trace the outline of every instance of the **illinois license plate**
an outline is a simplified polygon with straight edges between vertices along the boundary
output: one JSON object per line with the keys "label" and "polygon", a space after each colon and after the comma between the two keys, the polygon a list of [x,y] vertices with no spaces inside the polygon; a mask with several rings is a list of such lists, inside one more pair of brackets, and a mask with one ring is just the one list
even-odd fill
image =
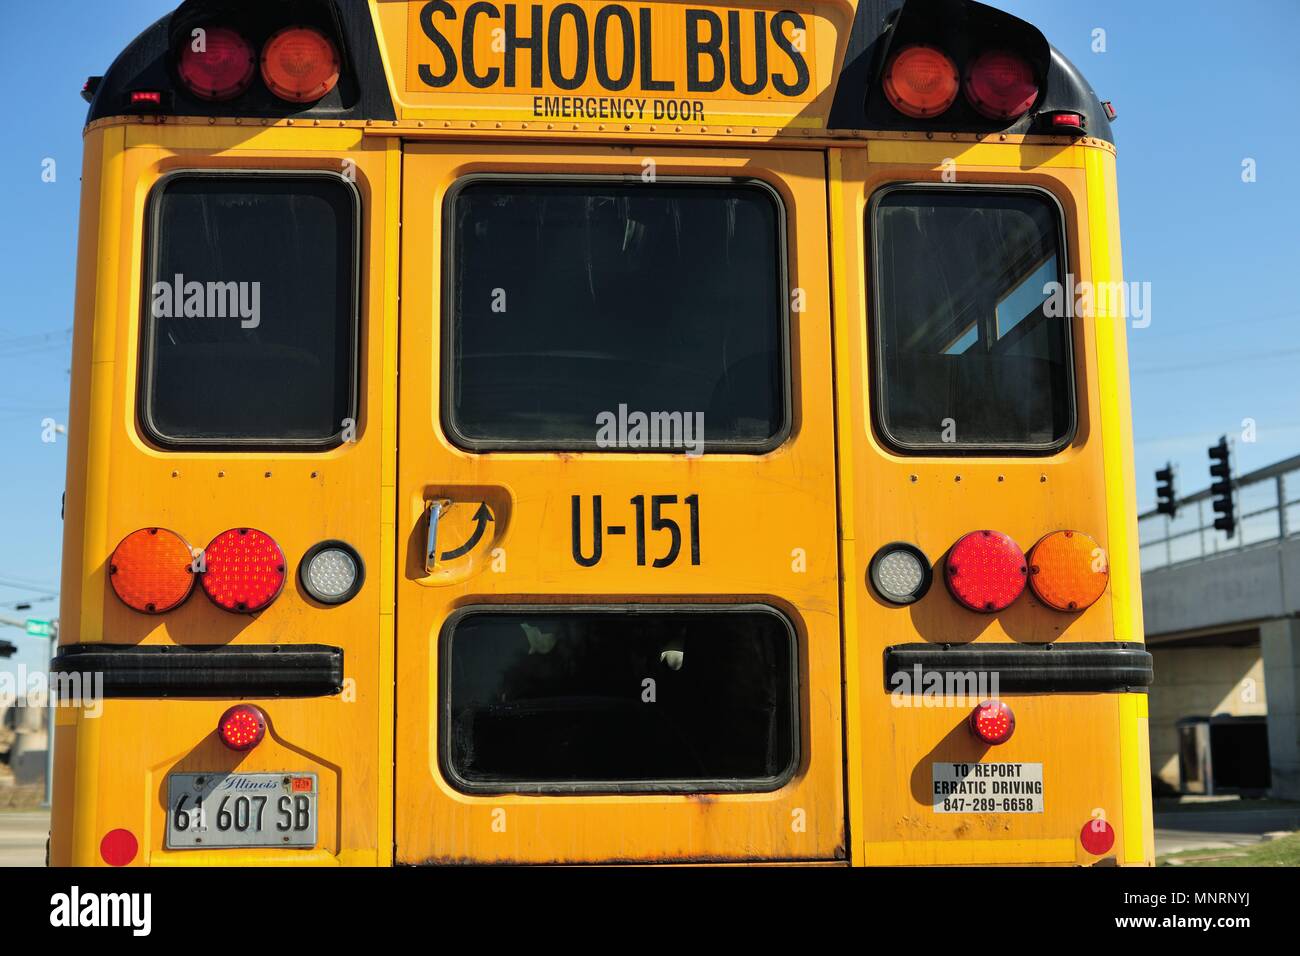
{"label": "illinois license plate", "polygon": [[315,847],[317,840],[318,782],[315,773],[275,772],[271,773],[219,773],[173,773],[167,777],[168,807],[166,846],[170,849],[194,849],[230,847]]}

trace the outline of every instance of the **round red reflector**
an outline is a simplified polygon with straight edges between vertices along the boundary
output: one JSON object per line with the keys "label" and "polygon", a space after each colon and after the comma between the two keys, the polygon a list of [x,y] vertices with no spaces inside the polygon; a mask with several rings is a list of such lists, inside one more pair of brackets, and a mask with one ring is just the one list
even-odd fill
{"label": "round red reflector", "polygon": [[204,555],[205,567],[202,579],[203,590],[217,606],[232,612],[249,613],[259,611],[271,604],[279,594],[285,582],[285,558],[280,548],[270,536],[254,529],[230,529],[219,535],[208,545]]}
{"label": "round red reflector", "polygon": [[994,745],[1002,744],[1011,738],[1015,728],[1015,717],[1009,706],[1005,702],[989,700],[983,702],[972,711],[969,722],[972,732],[987,744]]}
{"label": "round red reflector", "polygon": [[138,840],[130,830],[118,828],[110,831],[101,839],[100,850],[102,859],[110,866],[125,866],[131,863],[137,855],[138,849]]}
{"label": "round red reflector", "polygon": [[189,545],[177,533],[161,528],[146,528],[130,533],[118,544],[109,560],[109,580],[117,597],[134,610],[151,614],[168,612],[180,605],[189,597],[194,585],[193,558]]}
{"label": "round red reflector", "polygon": [[987,51],[976,58],[967,69],[964,86],[966,97],[977,112],[993,120],[1012,120],[1029,110],[1038,97],[1038,87],[1029,63],[1017,55],[1003,51]]}
{"label": "round red reflector", "polygon": [[1085,850],[1092,855],[1101,855],[1110,851],[1114,844],[1115,838],[1115,832],[1109,823],[1103,819],[1094,818],[1084,825],[1080,834],[1080,841]]}
{"label": "round red reflector", "polygon": [[266,717],[260,709],[251,705],[242,704],[233,706],[224,712],[218,724],[218,734],[224,744],[229,748],[236,751],[247,751],[258,745],[264,737],[266,729]]}
{"label": "round red reflector", "polygon": [[181,51],[177,66],[179,76],[187,88],[198,98],[210,101],[222,101],[232,99],[248,90],[256,70],[256,58],[251,46],[237,31],[222,27],[208,27],[195,31]]}
{"label": "round red reflector", "polygon": [[893,57],[885,71],[883,84],[887,99],[900,113],[915,118],[933,117],[946,111],[955,99],[959,88],[958,72],[953,60],[937,48],[919,44],[906,47]]}
{"label": "round red reflector", "polygon": [[1024,554],[1014,540],[1000,532],[981,530],[964,535],[950,550],[945,561],[945,577],[951,594],[968,609],[985,612],[995,612],[1005,609],[1019,597],[1026,584],[1027,566]]}
{"label": "round red reflector", "polygon": [[338,83],[340,72],[339,56],[334,44],[319,30],[303,27],[290,27],[277,32],[268,41],[263,51],[261,62],[262,75],[267,86],[276,96],[289,102],[302,103],[315,102],[332,90]]}

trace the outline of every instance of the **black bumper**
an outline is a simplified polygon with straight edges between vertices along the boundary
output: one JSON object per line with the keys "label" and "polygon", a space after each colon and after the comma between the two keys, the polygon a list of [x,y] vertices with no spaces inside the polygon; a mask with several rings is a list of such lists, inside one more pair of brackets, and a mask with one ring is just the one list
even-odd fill
{"label": "black bumper", "polygon": [[101,674],[103,698],[154,697],[245,698],[330,696],[343,690],[343,649],[325,645],[196,645],[192,646],[84,644],[61,647],[52,664],[53,675],[79,676],[82,697],[100,691],[95,682]]}
{"label": "black bumper", "polygon": [[[973,674],[996,675],[999,692],[1144,692],[1153,681],[1152,658],[1141,643],[1117,642],[1080,642],[1034,645],[1006,644],[971,644],[967,645],[911,644],[886,647],[884,663],[886,689],[893,691],[903,683],[902,674],[909,682],[933,674],[958,680]],[[913,691],[919,694],[926,685],[922,684]]]}

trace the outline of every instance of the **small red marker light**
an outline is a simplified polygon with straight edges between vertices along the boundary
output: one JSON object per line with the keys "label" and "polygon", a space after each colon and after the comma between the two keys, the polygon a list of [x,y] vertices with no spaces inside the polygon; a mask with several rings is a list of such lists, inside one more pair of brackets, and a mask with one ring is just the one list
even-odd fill
{"label": "small red marker light", "polygon": [[1086,118],[1080,113],[1068,111],[1046,114],[1047,123],[1052,129],[1057,131],[1081,134],[1086,131]]}
{"label": "small red marker light", "polygon": [[969,724],[971,731],[984,742],[991,745],[999,745],[1010,739],[1015,730],[1015,717],[1009,706],[1001,701],[988,700],[981,703],[970,715]]}
{"label": "small red marker light", "polygon": [[130,101],[132,106],[150,106],[161,107],[162,103],[162,95],[160,91],[133,91],[130,95]]}
{"label": "small red marker light", "polygon": [[229,748],[236,751],[247,751],[258,745],[264,737],[266,729],[266,717],[260,709],[251,705],[234,705],[225,712],[218,723],[218,734],[224,744]]}
{"label": "small red marker light", "polygon": [[138,852],[138,840],[132,832],[126,829],[119,828],[110,831],[101,839],[100,850],[101,858],[110,866],[120,867],[130,864],[135,858]]}
{"label": "small red marker light", "polygon": [[1115,839],[1115,832],[1109,823],[1103,819],[1094,818],[1084,825],[1080,834],[1080,841],[1085,850],[1092,855],[1103,855],[1112,849]]}

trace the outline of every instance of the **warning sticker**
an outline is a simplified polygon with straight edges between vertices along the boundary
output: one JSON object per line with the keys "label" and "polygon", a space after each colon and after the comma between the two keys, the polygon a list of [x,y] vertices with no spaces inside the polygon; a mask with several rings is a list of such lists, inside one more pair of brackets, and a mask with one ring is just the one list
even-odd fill
{"label": "warning sticker", "polygon": [[936,813],[1044,813],[1043,765],[1039,763],[937,763],[933,765],[932,805]]}

